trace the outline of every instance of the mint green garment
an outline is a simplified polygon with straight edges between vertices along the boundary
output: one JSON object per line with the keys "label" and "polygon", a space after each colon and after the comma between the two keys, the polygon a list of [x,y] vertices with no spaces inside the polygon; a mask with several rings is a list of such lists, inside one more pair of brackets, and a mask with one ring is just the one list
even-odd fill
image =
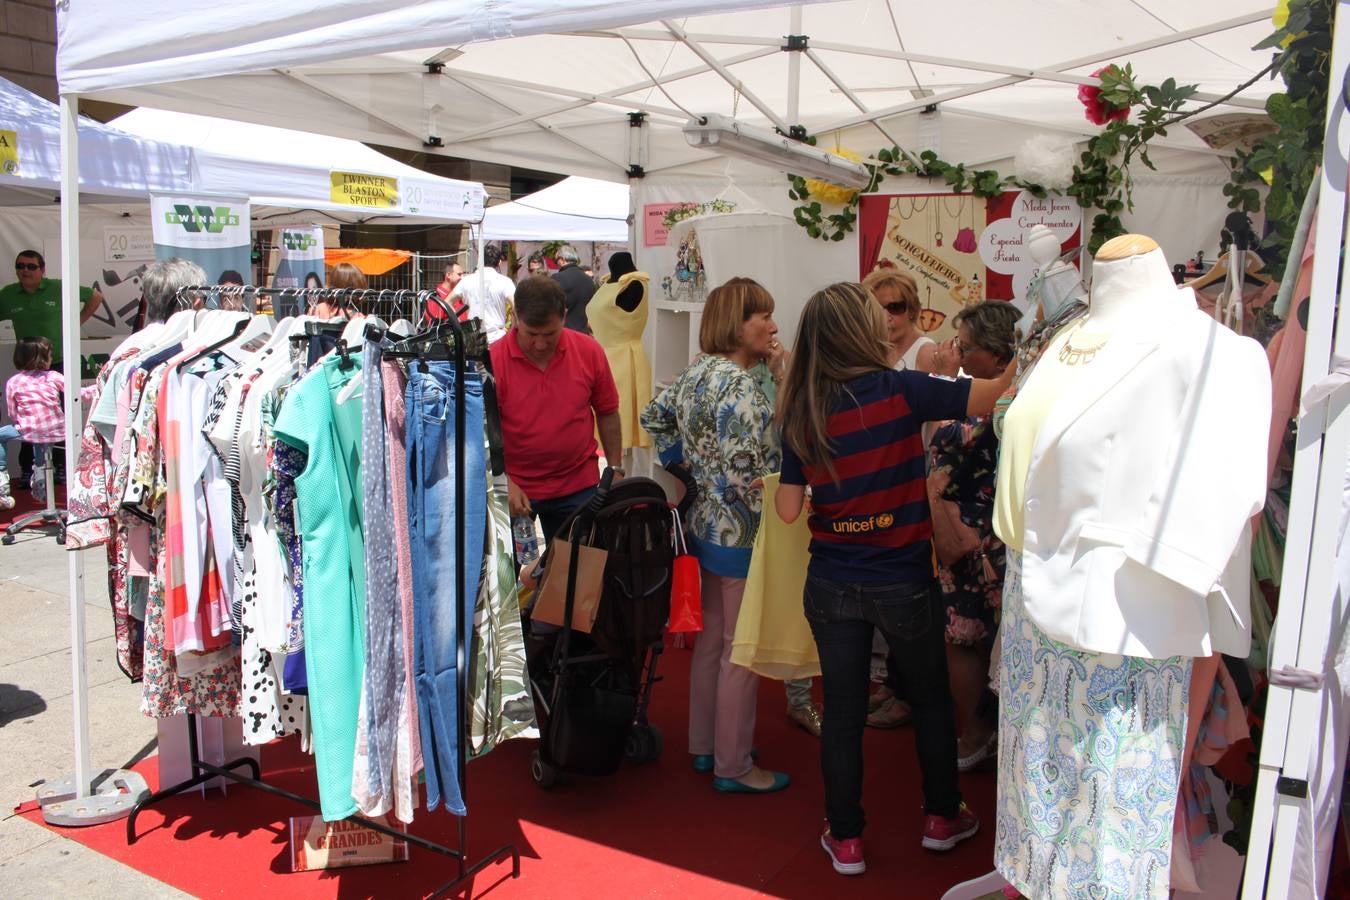
{"label": "mint green garment", "polygon": [[308,454],[307,467],[296,479],[296,525],[301,537],[304,579],[304,644],[314,748],[322,814],[329,821],[345,818],[358,810],[352,795],[358,716],[364,666],[364,554],[360,468],[362,401],[356,396],[337,406],[334,399],[346,383],[361,373],[359,362],[354,356],[343,370],[339,357],[329,357],[289,390],[273,428],[276,438]]}

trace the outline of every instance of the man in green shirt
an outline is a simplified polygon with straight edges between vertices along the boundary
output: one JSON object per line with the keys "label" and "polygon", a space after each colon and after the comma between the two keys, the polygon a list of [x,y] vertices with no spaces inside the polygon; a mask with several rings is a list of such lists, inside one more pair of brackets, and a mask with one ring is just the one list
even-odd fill
{"label": "man in green shirt", "polygon": [[[40,252],[31,249],[20,251],[15,260],[17,282],[0,288],[0,321],[8,320],[12,322],[16,338],[46,336],[52,344],[52,368],[59,371],[62,363],[62,285],[60,280],[45,278],[45,260]],[[99,289],[80,287],[82,305],[80,319],[81,325],[94,315],[104,299]],[[20,456],[23,484],[30,483],[33,455],[32,446],[25,442],[21,447]],[[56,449],[51,460],[57,468],[57,483],[64,482],[64,453]]]}
{"label": "man in green shirt", "polygon": [[[59,279],[45,278],[45,259],[36,250],[22,250],[15,259],[17,282],[0,288],[0,321],[11,320],[16,338],[44,336],[51,341],[53,348],[53,368],[58,368],[62,358],[62,285]],[[81,287],[80,294],[82,305],[80,320],[82,324],[92,317],[103,301],[102,293],[96,288]]]}

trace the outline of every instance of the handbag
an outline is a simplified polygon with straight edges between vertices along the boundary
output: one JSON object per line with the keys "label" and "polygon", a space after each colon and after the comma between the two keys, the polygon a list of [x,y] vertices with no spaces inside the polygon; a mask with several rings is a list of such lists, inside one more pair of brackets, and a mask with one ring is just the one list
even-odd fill
{"label": "handbag", "polygon": [[[576,573],[572,589],[572,611],[570,627],[575,631],[590,633],[598,615],[603,592],[605,570],[608,558],[608,550],[583,544],[573,532],[567,539],[555,536],[548,552],[548,562],[531,616],[534,620],[560,626],[565,622],[570,575],[574,568]],[[589,539],[595,539],[593,530]]]}
{"label": "handbag", "polygon": [[670,606],[670,616],[668,630],[673,633],[700,632],[703,628],[700,589],[701,579],[697,557],[689,554],[678,512],[672,511],[677,553],[672,564],[672,580]]}

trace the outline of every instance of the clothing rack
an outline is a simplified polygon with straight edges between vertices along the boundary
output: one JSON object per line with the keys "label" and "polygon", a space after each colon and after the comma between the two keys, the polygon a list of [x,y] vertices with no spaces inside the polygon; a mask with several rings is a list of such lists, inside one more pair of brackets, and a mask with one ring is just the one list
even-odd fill
{"label": "clothing rack", "polygon": [[181,288],[177,294],[180,305],[186,304],[192,296],[240,297],[244,302],[246,311],[255,312],[257,298],[264,297],[305,301],[302,311],[310,300],[337,304],[363,315],[377,315],[389,321],[399,318],[412,318],[407,313],[419,315],[425,310],[427,294],[435,294],[435,291],[416,291],[408,289],[336,288],[278,288],[250,285],[195,285]]}
{"label": "clothing rack", "polygon": [[[354,302],[373,296],[393,295],[391,302],[413,301],[419,316],[429,302],[439,305],[448,315],[436,328],[453,328],[454,336],[456,446],[455,451],[455,473],[456,497],[464,497],[466,487],[464,423],[466,348],[463,328],[434,291],[303,288],[280,289],[245,286],[202,287],[190,286],[178,290],[180,300],[199,292],[218,291],[225,295],[309,297],[330,301]],[[241,757],[218,765],[202,761],[198,747],[196,714],[187,714],[189,759],[193,777],[158,791],[136,803],[127,819],[127,840],[129,845],[136,841],[135,822],[140,812],[156,803],[219,777],[260,790],[319,811],[320,802],[262,782],[259,764],[251,757]],[[434,897],[449,894],[478,872],[509,857],[512,862],[512,879],[520,876],[520,853],[513,843],[504,844],[470,865],[467,861],[467,816],[457,817],[457,847],[444,846],[359,815],[351,815],[344,820],[457,860],[457,876],[430,893]],[[468,667],[470,635],[457,628],[456,652],[458,692],[457,717],[460,738],[458,777],[461,796],[467,803],[468,719]],[[455,514],[456,568],[455,588],[457,624],[464,622],[467,599],[464,592],[466,527],[463,505],[457,503]],[[234,771],[243,767],[250,769],[251,777]]]}

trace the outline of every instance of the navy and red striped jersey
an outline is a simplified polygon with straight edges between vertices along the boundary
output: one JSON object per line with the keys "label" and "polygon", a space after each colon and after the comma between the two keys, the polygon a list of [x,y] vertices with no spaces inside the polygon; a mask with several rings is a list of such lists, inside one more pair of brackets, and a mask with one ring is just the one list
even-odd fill
{"label": "navy and red striped jersey", "polygon": [[912,371],[883,371],[856,378],[845,386],[826,425],[838,484],[824,465],[805,465],[784,440],[781,484],[810,485],[812,492],[810,526],[812,536],[809,575],[841,582],[895,583],[925,580],[932,577],[931,546],[932,528],[925,487],[926,469],[921,427],[924,422],[965,417],[971,382],[967,379],[954,380]]}

